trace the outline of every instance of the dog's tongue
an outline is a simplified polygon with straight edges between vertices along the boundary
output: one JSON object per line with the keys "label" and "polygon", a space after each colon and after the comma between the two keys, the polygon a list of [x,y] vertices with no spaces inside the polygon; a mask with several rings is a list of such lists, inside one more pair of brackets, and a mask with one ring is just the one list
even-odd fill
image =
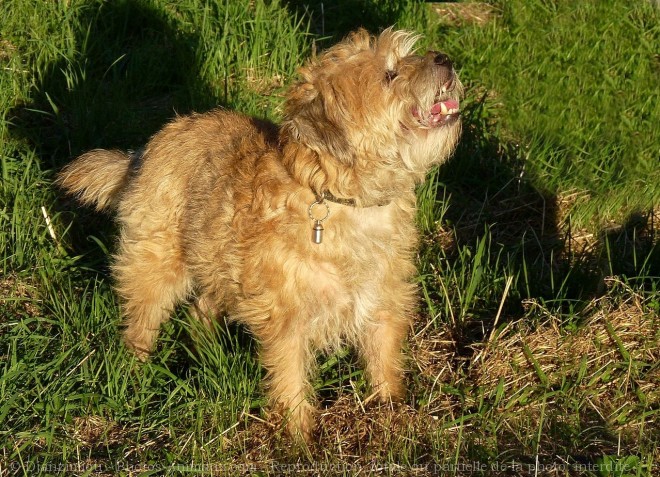
{"label": "dog's tongue", "polygon": [[423,115],[417,107],[412,107],[412,114],[419,122],[428,126],[435,127],[441,126],[447,124],[449,120],[456,117],[459,112],[459,101],[454,99],[447,99],[447,100],[436,103],[431,106],[430,110],[424,118]]}
{"label": "dog's tongue", "polygon": [[459,110],[459,102],[453,99],[450,99],[437,103],[432,106],[430,111],[432,115],[447,114],[450,110]]}

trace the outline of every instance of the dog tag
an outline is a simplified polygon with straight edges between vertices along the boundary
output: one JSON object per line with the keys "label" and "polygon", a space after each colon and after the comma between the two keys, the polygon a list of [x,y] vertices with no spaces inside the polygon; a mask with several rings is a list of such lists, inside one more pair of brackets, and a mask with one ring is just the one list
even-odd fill
{"label": "dog tag", "polygon": [[[317,200],[310,204],[308,211],[309,218],[315,222],[312,229],[312,242],[315,244],[321,244],[323,239],[323,234],[324,228],[322,222],[327,219],[330,213],[330,209],[328,205],[324,199],[322,195]],[[323,217],[319,217],[319,214],[314,214],[314,206],[325,206],[325,214]]]}
{"label": "dog tag", "polygon": [[323,235],[324,228],[320,220],[316,220],[313,229],[312,239],[313,243],[318,244],[322,243]]}

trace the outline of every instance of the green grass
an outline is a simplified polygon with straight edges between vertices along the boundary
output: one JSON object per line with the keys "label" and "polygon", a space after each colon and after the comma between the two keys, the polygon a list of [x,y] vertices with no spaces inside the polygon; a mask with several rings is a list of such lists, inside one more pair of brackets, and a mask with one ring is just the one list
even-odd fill
{"label": "green grass", "polygon": [[465,30],[462,35],[449,39],[449,51],[464,68],[464,75],[487,92],[498,114],[500,137],[522,146],[518,154],[525,162],[525,173],[537,188],[555,195],[577,193],[579,198],[571,209],[573,220],[581,225],[600,224],[612,219],[623,220],[628,214],[653,207],[660,197],[658,159],[660,155],[660,129],[655,126],[660,110],[660,92],[657,87],[659,67],[657,46],[660,39],[659,12],[646,2],[638,2],[633,6],[624,2],[501,2],[501,17],[490,25]]}
{"label": "green grass", "polygon": [[[660,187],[660,91],[660,12],[645,1],[496,1],[495,17],[484,26],[439,22],[426,3],[343,0],[335,3],[260,1],[73,0],[58,2],[5,1],[0,4],[0,437],[0,475],[279,475],[307,469],[307,474],[426,475],[545,475],[657,476],[660,436],[660,249],[657,230]],[[92,147],[136,148],[174,115],[221,105],[272,119],[280,118],[283,91],[303,59],[361,24],[375,31],[392,24],[424,33],[423,45],[444,50],[453,57],[468,91],[463,105],[464,137],[452,161],[433,171],[419,191],[419,225],[424,235],[419,255],[420,311],[409,340],[409,394],[405,405],[392,411],[363,402],[368,389],[351,351],[320,359],[322,373],[314,384],[328,410],[321,414],[318,443],[307,452],[292,449],[278,428],[267,423],[255,345],[245,330],[218,326],[212,334],[198,328],[183,306],[167,325],[151,363],[140,365],[118,343],[119,309],[109,283],[108,258],[116,229],[107,219],[62,198],[52,185],[53,174],[73,156]],[[52,224],[53,238],[45,222],[42,206]]]}

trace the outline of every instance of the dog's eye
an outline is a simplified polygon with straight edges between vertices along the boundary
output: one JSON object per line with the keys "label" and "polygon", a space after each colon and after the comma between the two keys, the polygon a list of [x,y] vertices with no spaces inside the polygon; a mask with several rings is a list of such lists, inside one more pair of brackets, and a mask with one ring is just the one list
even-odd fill
{"label": "dog's eye", "polygon": [[389,70],[385,72],[385,78],[388,83],[395,79],[398,75],[397,71]]}

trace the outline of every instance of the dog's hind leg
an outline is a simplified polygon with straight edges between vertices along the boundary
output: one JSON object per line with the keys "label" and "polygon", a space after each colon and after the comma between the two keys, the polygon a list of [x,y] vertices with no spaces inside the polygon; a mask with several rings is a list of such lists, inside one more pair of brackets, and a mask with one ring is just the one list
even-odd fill
{"label": "dog's hind leg", "polygon": [[122,298],[122,303],[125,328],[123,332],[124,343],[141,359],[146,359],[153,348],[161,324],[168,319],[178,301],[185,299],[191,289],[191,282],[181,252],[176,249],[176,239],[172,232],[162,231],[149,233],[148,230],[141,229],[130,236],[125,233],[121,240],[119,251],[113,268],[117,292]]}

